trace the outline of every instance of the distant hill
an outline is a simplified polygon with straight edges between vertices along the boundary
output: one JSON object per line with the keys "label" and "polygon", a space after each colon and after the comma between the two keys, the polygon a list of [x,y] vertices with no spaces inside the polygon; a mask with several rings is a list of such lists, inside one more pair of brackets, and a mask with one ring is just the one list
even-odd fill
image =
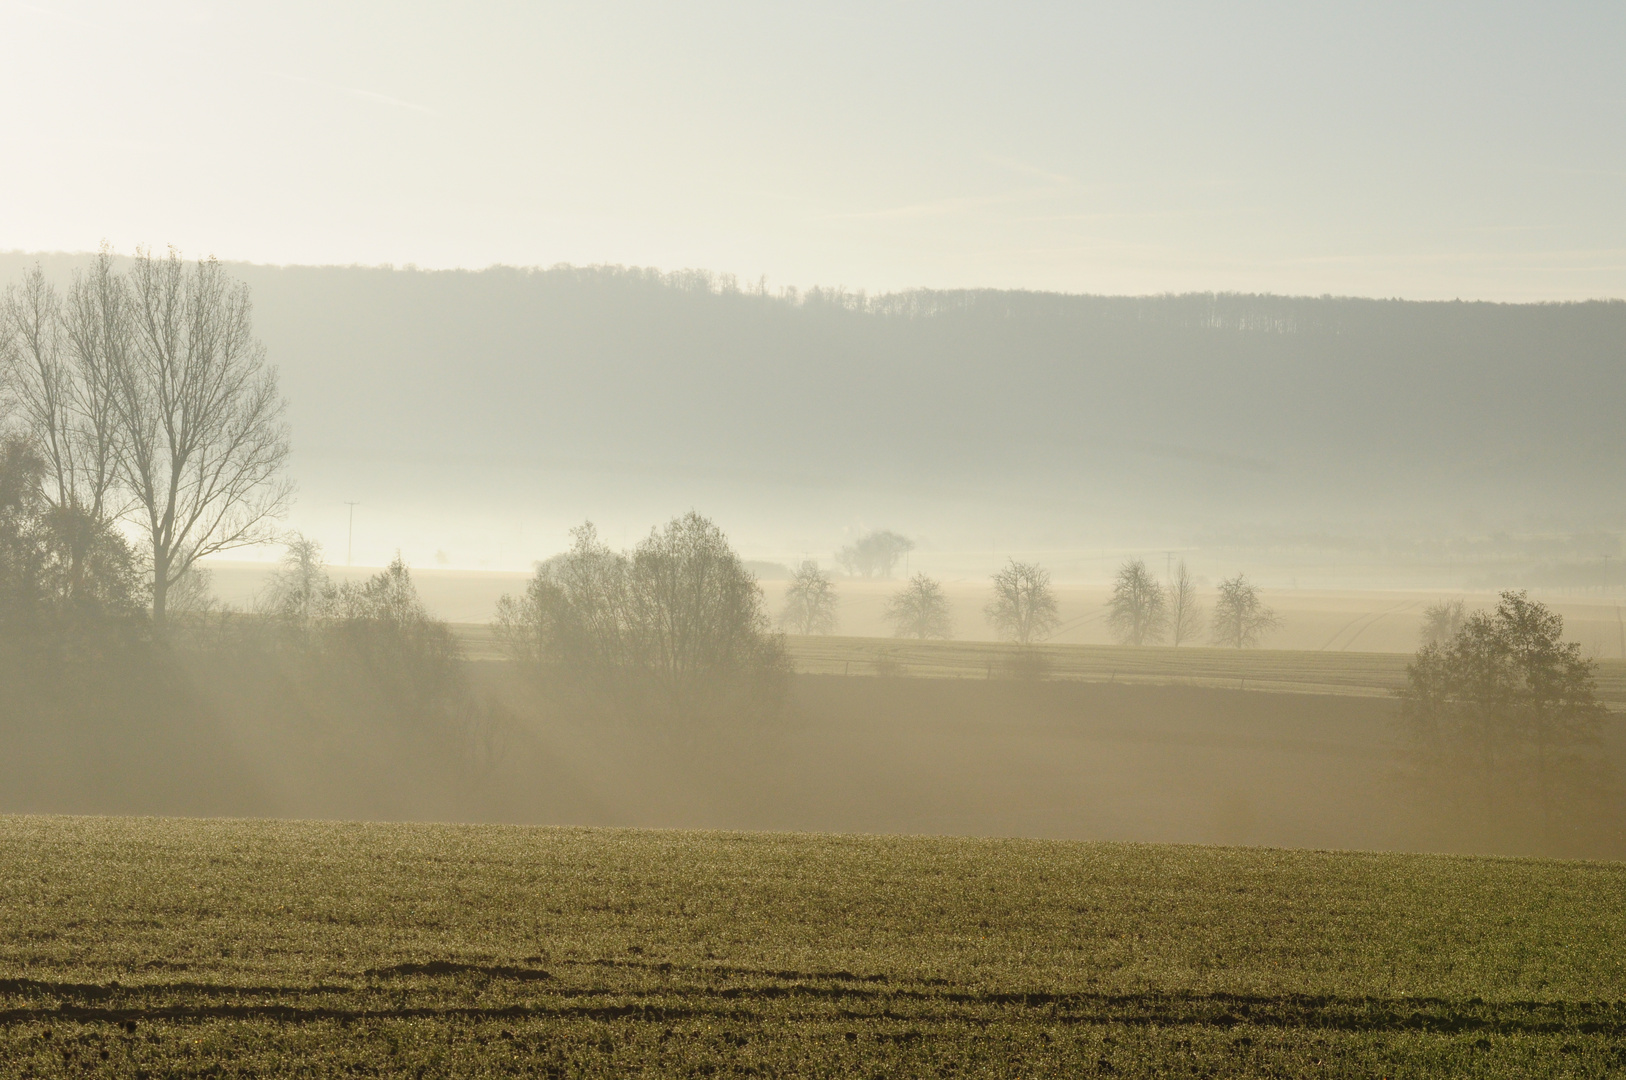
{"label": "distant hill", "polygon": [[[692,506],[712,513],[763,558],[827,557],[844,536],[869,525],[898,528],[939,549],[1003,551],[1169,546],[1406,545],[1431,558],[1465,537],[1618,528],[1626,501],[1626,303],[1505,304],[1223,295],[1124,298],[995,291],[766,294],[707,274],[578,267],[438,272],[352,267],[240,267],[233,270],[253,286],[258,330],[282,372],[294,426],[305,513],[333,546],[343,498],[363,501],[358,533],[395,513],[407,546],[429,549],[507,530],[506,564],[558,549],[565,525],[593,516],[613,541]],[[6,281],[32,256],[7,255],[0,263]],[[52,273],[66,273],[68,257],[51,257]]]}

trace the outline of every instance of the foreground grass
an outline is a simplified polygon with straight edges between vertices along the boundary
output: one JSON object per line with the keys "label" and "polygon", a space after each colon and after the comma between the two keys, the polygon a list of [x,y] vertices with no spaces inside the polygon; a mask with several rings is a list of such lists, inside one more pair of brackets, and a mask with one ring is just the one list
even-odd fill
{"label": "foreground grass", "polygon": [[0,817],[0,1073],[7,1075],[228,1076],[358,1074],[603,1076],[1472,1075],[1603,1075],[1626,1066],[1626,866],[1424,856],[975,840],[314,823]]}

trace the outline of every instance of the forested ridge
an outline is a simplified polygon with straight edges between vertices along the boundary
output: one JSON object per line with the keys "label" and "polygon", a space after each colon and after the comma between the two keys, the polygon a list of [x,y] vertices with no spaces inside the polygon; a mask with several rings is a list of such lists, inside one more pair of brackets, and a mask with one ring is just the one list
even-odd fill
{"label": "forested ridge", "polygon": [[[1161,542],[1234,533],[1297,535],[1362,531],[1437,537],[1511,531],[1607,529],[1618,520],[1626,442],[1617,414],[1626,397],[1626,305],[1618,301],[1527,305],[1209,294],[1118,298],[977,289],[868,294],[834,289],[776,291],[711,274],[603,267],[461,271],[233,265],[254,293],[256,324],[284,380],[295,437],[295,470],[306,493],[341,498],[338,471],[411,467],[413,494],[426,504],[520,482],[561,506],[561,522],[619,511],[644,520],[704,504],[750,543],[779,527],[805,534],[858,521],[900,526],[944,546],[973,546],[992,511],[1004,537],[1029,536],[1034,544]],[[72,257],[44,257],[49,272],[67,274]]]}

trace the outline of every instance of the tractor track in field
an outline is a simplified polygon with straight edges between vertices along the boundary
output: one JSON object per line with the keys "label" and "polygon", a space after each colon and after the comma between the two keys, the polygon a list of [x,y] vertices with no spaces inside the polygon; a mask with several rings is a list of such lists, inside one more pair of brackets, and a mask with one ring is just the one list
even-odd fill
{"label": "tractor track in field", "polygon": [[[1234,1027],[1375,1032],[1522,1035],[1563,1034],[1626,1037],[1626,1001],[1486,1001],[1471,999],[1282,994],[1118,993],[967,990],[854,973],[762,973],[781,981],[768,985],[555,986],[551,974],[533,969],[431,962],[368,971],[371,983],[352,985],[229,986],[193,982],[126,985],[0,979],[0,995],[27,1002],[0,1009],[0,1026],[60,1023],[130,1025],[224,1021],[371,1023],[408,1020],[464,1021],[586,1020],[667,1023],[701,1019],[760,1024],[894,1020],[929,1026],[1024,1022],[1067,1026]],[[542,999],[484,1005],[423,1002],[300,1005],[296,999],[312,997],[420,996],[466,990],[469,979],[478,979],[485,994],[506,984],[543,984],[533,992]],[[679,972],[729,980],[732,970],[648,965],[645,973]],[[380,973],[386,980],[413,979],[418,983],[404,990],[378,986]]]}

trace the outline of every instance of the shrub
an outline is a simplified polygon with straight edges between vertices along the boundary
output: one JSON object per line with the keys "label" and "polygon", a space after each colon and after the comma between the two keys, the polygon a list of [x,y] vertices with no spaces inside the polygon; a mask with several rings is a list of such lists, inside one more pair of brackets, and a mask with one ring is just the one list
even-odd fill
{"label": "shrub", "polygon": [[505,597],[499,605],[496,629],[513,657],[528,664],[550,691],[581,704],[610,708],[624,715],[687,720],[762,717],[777,714],[783,705],[787,667],[781,638],[771,631],[760,588],[716,525],[693,511],[652,532],[631,554],[614,552],[601,542],[590,522],[574,531],[571,551],[541,566],[522,597]]}

